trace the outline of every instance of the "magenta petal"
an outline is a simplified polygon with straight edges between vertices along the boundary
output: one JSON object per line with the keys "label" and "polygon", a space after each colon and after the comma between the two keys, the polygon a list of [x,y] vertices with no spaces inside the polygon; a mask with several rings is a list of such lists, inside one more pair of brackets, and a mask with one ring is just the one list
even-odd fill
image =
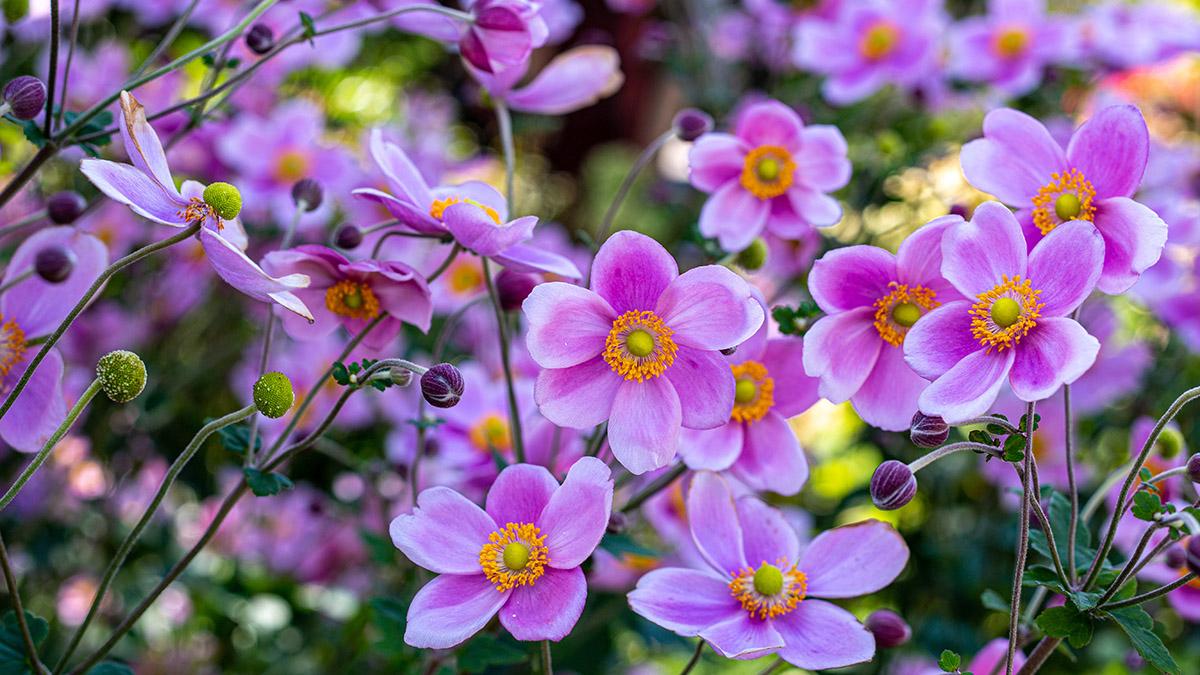
{"label": "magenta petal", "polygon": [[1097,285],[1104,293],[1115,294],[1123,292],[1133,285],[1144,271],[1158,262],[1167,239],[1168,226],[1155,212],[1143,205],[1130,199],[1121,197],[1102,200],[1097,206],[1094,223],[1104,239],[1105,247],[1103,270]]}
{"label": "magenta petal", "polygon": [[984,118],[983,130],[986,138],[966,143],[961,152],[962,169],[969,183],[979,189],[992,194],[1010,205],[1021,205],[1029,201],[1043,185],[1049,182],[1052,173],[1066,170],[1066,158],[1061,147],[1041,123],[1029,115],[1010,109],[999,109],[991,112]]}
{"label": "magenta petal", "polygon": [[719,653],[728,658],[749,659],[773,652],[784,645],[783,639],[773,627],[773,622],[754,619],[744,612],[736,616],[702,630],[698,635],[707,642]]}
{"label": "magenta petal", "polygon": [[890,345],[883,345],[874,368],[864,383],[851,399],[855,410],[862,419],[872,426],[889,431],[902,431],[909,428],[913,414],[917,412],[919,396],[929,382],[918,375],[905,361],[903,351]]}
{"label": "magenta petal", "polygon": [[919,398],[918,405],[922,412],[943,417],[948,423],[955,424],[983,414],[994,402],[1011,369],[1014,359],[1014,349],[990,353],[982,348],[964,358],[928,386]]}
{"label": "magenta petal", "polygon": [[650,571],[639,579],[636,587],[628,596],[629,604],[635,613],[664,628],[686,637],[696,636],[704,629],[734,617],[743,616],[745,612],[729,592],[728,582],[709,573],[690,569],[676,568],[664,568]]}
{"label": "magenta petal", "polygon": [[1040,316],[1049,317],[1064,316],[1070,313],[1083,302],[1094,287],[1101,274],[1101,268],[1105,258],[1105,243],[1097,229],[1085,221],[1071,221],[1058,226],[1040,241],[1029,254],[1028,275],[1035,289],[1042,291],[1038,299],[1044,304]]}
{"label": "magenta petal", "polygon": [[582,429],[594,426],[609,418],[618,391],[625,380],[612,371],[611,367],[600,356],[578,365],[560,369],[544,369],[539,373],[535,387],[535,399],[542,415],[558,426]]}
{"label": "magenta petal", "polygon": [[371,133],[369,141],[370,153],[376,164],[395,189],[415,208],[424,211],[428,209],[433,200],[428,184],[406,153],[396,144],[386,141],[381,129],[374,129]]}
{"label": "magenta petal", "polygon": [[294,274],[279,278],[271,277],[234,245],[209,228],[202,228],[199,234],[201,243],[212,267],[223,280],[237,290],[257,300],[264,302],[274,302],[308,319],[312,319],[312,314],[307,308],[291,291],[307,287],[310,279],[303,274]]}
{"label": "magenta petal", "polygon": [[[967,666],[968,670],[974,673],[989,673],[1006,671],[1008,641],[1002,638],[997,638],[988,642],[976,655]],[[1014,672],[1019,671],[1026,662],[1026,658],[1021,650],[1017,649],[1014,654],[1013,663]]]}
{"label": "magenta petal", "polygon": [[164,150],[158,135],[148,121],[143,105],[127,91],[121,91],[120,96],[121,119],[119,126],[125,150],[132,164],[144,173],[150,176],[169,192],[175,192],[175,184],[170,172]]}
{"label": "magenta petal", "polygon": [[[27,237],[15,251],[3,275],[3,285],[9,288],[0,297],[0,314],[6,320],[15,320],[24,332],[27,339],[52,333],[108,265],[108,250],[99,238],[75,228],[66,226],[45,228]],[[19,275],[27,274],[34,266],[37,256],[44,248],[60,246],[74,255],[76,263],[66,280],[51,284],[35,274],[23,280],[16,280]]]}
{"label": "magenta petal", "polygon": [[[775,198],[775,202],[786,198],[788,204],[800,218],[811,226],[822,227],[836,225],[841,219],[843,214],[841,205],[835,198],[813,189],[802,186],[792,186],[784,196]],[[776,219],[771,222],[771,232],[787,238],[800,234],[776,226],[780,222]]]}
{"label": "magenta petal", "polygon": [[601,247],[597,253],[591,268],[592,289],[607,301],[619,315],[631,310],[651,310],[656,306],[659,297],[667,287],[678,275],[678,268],[674,259],[660,243],[645,235],[630,231],[620,231],[613,234]]}
{"label": "magenta petal", "polygon": [[351,192],[356,197],[378,203],[385,207],[392,216],[399,220],[402,225],[415,232],[432,235],[445,235],[446,231],[443,225],[429,214],[427,209],[419,207],[375,189],[369,188],[359,188]]}
{"label": "magenta petal", "polygon": [[744,424],[745,436],[742,452],[732,468],[734,475],[751,487],[760,491],[771,491],[786,495],[793,495],[799,492],[808,478],[809,472],[807,460],[798,440],[785,419],[771,410],[759,421]]}
{"label": "magenta petal", "polygon": [[813,671],[837,668],[870,661],[875,653],[875,640],[871,633],[849,612],[831,603],[813,598],[804,600],[791,612],[774,620],[774,626],[787,644],[777,653],[781,658],[795,666]]}
{"label": "magenta petal", "polygon": [[620,69],[620,60],[618,51],[606,45],[586,45],[568,50],[552,59],[530,83],[509,93],[507,97],[508,102],[515,110],[551,115],[561,115],[584,108],[616,92],[625,80]]}
{"label": "magenta petal", "polygon": [[692,538],[703,558],[717,571],[731,577],[747,566],[743,548],[743,537],[734,500],[726,482],[719,475],[706,471],[696,472],[691,482],[687,497],[687,516]]}
{"label": "magenta petal", "polygon": [[293,293],[301,303],[308,307],[316,308],[311,321],[301,315],[288,311],[279,311],[281,323],[286,333],[293,338],[299,341],[314,341],[324,338],[337,330],[342,324],[341,317],[327,309],[324,304],[326,289],[302,289]]}
{"label": "magenta petal", "polygon": [[497,525],[502,527],[510,523],[523,524],[536,524],[540,515],[559,486],[558,482],[545,467],[529,464],[513,464],[501,471],[489,489],[486,499],[486,512]]}
{"label": "magenta petal", "polygon": [[408,645],[419,648],[446,649],[459,645],[484,628],[491,619],[510,597],[511,591],[498,591],[482,574],[465,576],[455,575],[441,575],[422,587],[413,599],[408,611],[404,640]]}
{"label": "magenta petal", "polygon": [[517,66],[527,59],[533,47],[533,39],[528,25],[512,8],[492,4],[476,11],[474,23],[460,43],[463,55],[472,65],[486,72],[496,72],[505,68]]}
{"label": "magenta petal", "polygon": [[613,483],[610,470],[604,462],[594,457],[585,456],[576,461],[569,470],[563,484],[552,496],[536,522],[545,537],[550,567],[561,569],[577,567],[592,554],[603,536],[609,520],[613,495]]}
{"label": "magenta petal", "polygon": [[641,382],[634,380],[624,381],[618,389],[609,419],[608,438],[610,449],[621,464],[632,473],[637,475],[666,466],[675,454],[682,422],[681,403],[676,391],[668,378],[660,376]]}
{"label": "magenta petal", "polygon": [[1010,382],[1014,395],[1025,401],[1035,401],[1047,398],[1064,384],[1072,383],[1090,368],[1095,361],[1101,344],[1073,319],[1059,317],[1039,319],[1036,326],[1027,334],[1015,348],[1016,356],[1010,374]]}
{"label": "magenta petal", "polygon": [[684,346],[679,346],[673,365],[665,371],[680,399],[682,425],[690,429],[711,429],[719,427],[728,422],[733,408],[735,383],[729,364],[719,353],[699,350]]}
{"label": "magenta petal", "polygon": [[808,376],[804,371],[803,360],[804,343],[802,339],[793,337],[783,337],[768,340],[760,361],[767,368],[769,376],[774,380],[774,407],[771,409],[786,418],[800,414],[816,403],[819,398],[819,379]]}
{"label": "magenta petal", "polygon": [[[67,407],[62,390],[62,382],[64,367],[62,356],[57,349],[51,349],[32,375],[25,388],[16,399],[7,414],[0,422],[0,438],[18,451],[31,452],[40,451],[67,416]],[[13,369],[3,384],[7,390],[28,367],[28,358],[13,364]]]}
{"label": "magenta petal", "polygon": [[687,466],[693,470],[721,471],[729,468],[742,452],[744,431],[741,423],[730,422],[714,429],[701,430],[683,429],[678,453]]}
{"label": "magenta petal", "polygon": [[904,337],[903,348],[905,360],[916,373],[929,380],[936,379],[969,355],[980,349],[980,343],[970,333],[971,318],[969,313],[972,303],[963,299],[937,308],[919,319]]}
{"label": "magenta petal", "polygon": [[796,532],[788,523],[780,511],[769,506],[756,497],[746,496],[738,499],[736,503],[739,519],[743,532],[744,558],[750,566],[756,568],[764,563],[779,564],[781,559],[793,564],[800,558],[800,543]]}
{"label": "magenta petal", "polygon": [[836,404],[849,399],[863,384],[873,368],[878,354],[884,343],[874,325],[874,307],[862,307],[850,311],[825,316],[818,320],[804,336],[803,365],[809,376],[820,378],[820,394]]}
{"label": "magenta petal", "polygon": [[180,213],[187,205],[186,201],[170,192],[145,173],[131,165],[96,159],[83,159],[80,165],[81,172],[101,191],[110,198],[127,206],[137,214],[152,221],[175,227],[182,227],[186,225]]}
{"label": "magenta petal", "polygon": [[361,261],[345,266],[346,271],[371,270],[372,281],[371,286],[378,299],[383,310],[392,317],[414,326],[424,332],[428,332],[432,319],[433,310],[431,291],[425,279],[414,269],[404,263],[393,261],[385,262]]}
{"label": "magenta petal", "polygon": [[704,236],[717,238],[722,248],[728,251],[739,251],[750,245],[763,231],[771,211],[771,200],[760,200],[747,190],[737,181],[729,181],[712,193],[702,208],[698,223],[700,231]]}
{"label": "magenta petal", "polygon": [[533,361],[544,368],[563,368],[576,365],[597,357],[605,349],[605,340],[617,316],[610,305],[596,293],[575,285],[559,282],[538,284],[525,300],[522,307],[529,324],[526,343]]}
{"label": "magenta petal", "polygon": [[955,214],[936,218],[909,235],[901,244],[896,254],[896,266],[899,283],[911,286],[918,285],[934,291],[936,299],[941,305],[962,298],[956,289],[942,277],[941,269],[942,261],[942,239],[947,230],[962,223],[963,219]]}
{"label": "magenta petal", "polygon": [[735,135],[753,147],[768,145],[780,146],[790,151],[799,150],[799,143],[804,127],[799,115],[791,108],[779,101],[768,100],[747,106],[738,116]]}
{"label": "magenta petal", "polygon": [[889,284],[897,280],[896,260],[889,252],[873,246],[859,245],[832,250],[814,263],[808,281],[808,288],[815,302],[827,313],[842,312],[862,307],[872,307],[876,301],[890,293]]}
{"label": "magenta petal", "polygon": [[718,350],[736,346],[750,337],[760,328],[764,319],[763,307],[752,295],[750,285],[727,268],[716,265],[705,265],[688,271],[673,280],[658,299],[655,312],[674,332],[673,338],[678,344],[703,350]]}
{"label": "magenta petal", "polygon": [[942,274],[963,296],[976,297],[1002,282],[1002,277],[1025,276],[1027,264],[1027,246],[1020,226],[1012,212],[998,202],[985,202],[977,207],[971,220],[954,226],[947,230],[942,239]]}
{"label": "magenta petal", "polygon": [[518,586],[511,591],[511,598],[499,611],[500,623],[519,641],[560,641],[569,634],[582,614],[586,599],[587,583],[584,573],[577,567],[562,570],[550,567],[530,586]]}
{"label": "magenta petal", "polygon": [[349,262],[343,255],[325,246],[311,245],[303,245],[285,250],[270,251],[263,257],[261,266],[263,270],[274,276],[280,276],[299,273],[308,276],[310,280],[310,287],[316,289],[325,289],[341,280],[343,275],[339,270],[340,266]]}
{"label": "magenta petal", "polygon": [[443,222],[459,244],[468,250],[482,256],[492,256],[529,239],[538,219],[533,216],[527,216],[499,225],[482,209],[470,203],[458,203],[446,208],[443,215]]}
{"label": "magenta petal", "polygon": [[814,125],[805,128],[801,135],[801,152],[795,157],[797,182],[821,192],[832,192],[845,186],[850,179],[852,167],[847,155],[847,145],[844,137],[837,127],[830,125]]}
{"label": "magenta petal", "polygon": [[577,280],[581,279],[582,275],[575,263],[562,255],[526,244],[516,244],[491,257],[498,263],[509,269],[537,274],[545,274],[554,275],[562,279]]}
{"label": "magenta petal", "polygon": [[727,183],[738,180],[742,171],[746,154],[750,149],[744,142],[732,135],[723,133],[707,133],[696,140],[689,153],[690,180],[692,185],[702,191],[712,193]]}
{"label": "magenta petal", "polygon": [[861,522],[825,531],[816,537],[803,553],[797,567],[807,575],[809,596],[825,598],[850,598],[875,592],[890,584],[903,570],[908,561],[909,551],[901,535],[887,523],[875,520]]}
{"label": "magenta petal", "polygon": [[1094,188],[1099,199],[1131,196],[1140,185],[1148,160],[1150,144],[1148,128],[1140,111],[1134,105],[1115,105],[1100,110],[1074,132],[1067,149],[1067,155],[1070,165],[1081,171]]}
{"label": "magenta petal", "polygon": [[431,571],[443,574],[477,574],[481,572],[479,556],[491,533],[498,529],[497,524],[488,514],[460,494],[444,486],[438,486],[420,492],[414,513],[400,515],[392,521],[389,530],[394,545],[415,564]]}

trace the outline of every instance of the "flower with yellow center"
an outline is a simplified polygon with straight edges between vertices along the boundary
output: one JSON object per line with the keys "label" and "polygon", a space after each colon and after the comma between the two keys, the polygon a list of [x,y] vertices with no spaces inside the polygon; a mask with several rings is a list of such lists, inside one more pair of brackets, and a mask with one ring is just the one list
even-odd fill
{"label": "flower with yellow center", "polygon": [[1047,234],[1063,222],[1074,220],[1094,221],[1096,208],[1093,202],[1095,190],[1091,182],[1077,168],[1064,172],[1052,174],[1050,181],[1039,190],[1032,200],[1034,206],[1033,221],[1043,235]]}
{"label": "flower with yellow center", "polygon": [[478,449],[485,452],[493,450],[504,452],[511,449],[511,438],[508,423],[506,418],[495,413],[490,413],[470,428],[468,435],[473,445]]}
{"label": "flower with yellow center", "polygon": [[436,200],[432,203],[429,213],[434,219],[441,220],[446,209],[455,204],[469,204],[477,207],[485,212],[497,225],[501,225],[501,218],[498,211],[476,200],[463,197],[448,197],[448,198]]}
{"label": "flower with yellow center", "polygon": [[15,321],[11,319],[0,325],[0,378],[7,376],[16,364],[21,362],[27,349],[25,333]]}
{"label": "flower with yellow center", "polygon": [[643,381],[657,377],[673,364],[678,348],[672,337],[673,331],[652,311],[629,310],[615,320],[605,342],[603,357],[612,370],[627,380]]}
{"label": "flower with yellow center", "polygon": [[1013,347],[1034,327],[1044,304],[1038,300],[1042,291],[1033,289],[1028,279],[1022,280],[1020,275],[1010,278],[1004,274],[1001,284],[977,296],[977,301],[970,309],[972,335],[990,352],[994,348],[999,351]]}
{"label": "flower with yellow center", "polygon": [[761,201],[783,195],[792,185],[796,164],[790,152],[782,146],[764,145],[753,149],[745,156],[740,182],[743,187]]}
{"label": "flower with yellow center", "polygon": [[211,206],[206,203],[199,197],[192,197],[185,208],[177,211],[177,215],[187,223],[203,222],[212,216],[216,221],[218,231],[222,230],[224,225],[221,219],[215,215]]}
{"label": "flower with yellow center", "polygon": [[519,586],[530,586],[543,575],[545,567],[548,563],[548,550],[544,542],[544,537],[537,526],[527,523],[516,523],[508,522],[505,527],[489,534],[489,543],[484,545],[479,554],[479,562],[487,579],[495,586],[497,591],[507,591]]}
{"label": "flower with yellow center", "polygon": [[892,290],[874,303],[876,310],[874,317],[874,324],[881,337],[888,343],[896,347],[901,346],[908,331],[925,313],[939,306],[936,296],[936,292],[923,286],[916,285],[911,287],[897,282],[890,282],[888,287]]}
{"label": "flower with yellow center", "polygon": [[993,48],[996,53],[1003,58],[1014,58],[1024,54],[1030,42],[1030,36],[1027,30],[1018,26],[1011,26],[997,32],[993,38]]}
{"label": "flower with yellow center", "polygon": [[459,296],[476,293],[484,288],[484,279],[477,258],[461,257],[452,263],[445,276],[447,285],[452,293]]}
{"label": "flower with yellow center", "polygon": [[332,312],[339,315],[354,319],[370,320],[380,315],[380,302],[368,284],[347,279],[343,279],[327,289],[325,297],[326,307]]}
{"label": "flower with yellow center", "polygon": [[756,570],[747,568],[735,573],[733,579],[728,586],[731,593],[741,604],[742,608],[748,612],[750,616],[762,620],[771,619],[790,613],[807,595],[807,576],[793,565],[789,566],[786,560],[780,559],[773,565],[764,561]]}
{"label": "flower with yellow center", "polygon": [[754,361],[747,361],[731,366],[736,385],[733,410],[731,417],[736,422],[757,422],[764,417],[774,404],[774,380],[769,376],[767,368],[761,363]]}
{"label": "flower with yellow center", "polygon": [[901,29],[894,22],[883,20],[876,22],[867,29],[859,41],[858,49],[861,56],[872,61],[880,60],[894,52],[901,36]]}
{"label": "flower with yellow center", "polygon": [[274,177],[281,183],[289,184],[294,183],[308,176],[310,165],[308,157],[302,152],[298,150],[289,150],[279,155],[274,172]]}

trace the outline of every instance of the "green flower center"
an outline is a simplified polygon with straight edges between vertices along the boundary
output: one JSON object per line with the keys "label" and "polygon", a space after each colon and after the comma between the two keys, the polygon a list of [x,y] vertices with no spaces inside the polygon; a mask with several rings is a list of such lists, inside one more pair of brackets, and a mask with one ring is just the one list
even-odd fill
{"label": "green flower center", "polygon": [[784,581],[782,571],[777,567],[767,563],[763,563],[754,574],[753,583],[756,592],[764,596],[777,596],[782,590]]}
{"label": "green flower center", "polygon": [[892,319],[898,325],[904,327],[910,327],[914,325],[921,316],[921,309],[914,304],[909,302],[903,302],[894,306],[892,310]]}
{"label": "green flower center", "polygon": [[655,345],[654,338],[649,332],[642,330],[632,330],[626,337],[626,347],[629,352],[636,357],[645,357],[649,355],[654,351]]}
{"label": "green flower center", "polygon": [[779,177],[781,168],[780,163],[774,156],[768,156],[760,160],[755,169],[756,173],[761,180],[769,182],[773,182]]}
{"label": "green flower center", "polygon": [[530,558],[530,551],[528,547],[519,542],[513,542],[506,545],[502,553],[504,565],[510,570],[515,571],[520,571],[524,569],[528,563]]}
{"label": "green flower center", "polygon": [[1020,317],[1021,307],[1017,301],[1008,297],[1003,297],[996,300],[991,308],[990,313],[993,322],[1001,328],[1007,328],[1012,326],[1017,322]]}
{"label": "green flower center", "polygon": [[1075,219],[1080,213],[1082,209],[1082,204],[1078,195],[1071,192],[1065,192],[1057,197],[1054,204],[1055,213],[1061,221],[1067,221]]}
{"label": "green flower center", "polygon": [[758,393],[758,385],[751,379],[740,379],[736,381],[735,396],[735,403],[744,405],[754,401]]}

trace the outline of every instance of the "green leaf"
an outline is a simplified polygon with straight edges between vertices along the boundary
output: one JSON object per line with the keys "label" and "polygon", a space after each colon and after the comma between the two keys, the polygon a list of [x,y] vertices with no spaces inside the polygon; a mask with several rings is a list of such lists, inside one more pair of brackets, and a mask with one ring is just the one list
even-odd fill
{"label": "green leaf", "polygon": [[445,423],[445,420],[440,418],[430,418],[422,420],[414,419],[405,420],[410,424],[420,429],[426,429],[426,430],[438,427],[440,425]]}
{"label": "green leaf", "polygon": [[315,47],[315,43],[313,40],[316,32],[315,23],[313,17],[304,12],[300,12],[299,15],[300,20],[304,28],[302,37],[310,42],[310,45]]}
{"label": "green leaf", "polygon": [[1179,667],[1161,640],[1153,631],[1154,621],[1141,607],[1127,607],[1106,611],[1103,613],[1112,618],[1127,634],[1138,653],[1150,664],[1159,670],[1170,675],[1176,675],[1180,672]]}
{"label": "green leaf", "polygon": [[[226,450],[240,456],[244,456],[249,442],[249,426],[239,424],[222,428],[217,431],[218,437]],[[255,452],[261,451],[262,441],[261,435],[255,439]],[[205,418],[206,425],[215,418]]]}
{"label": "green leaf", "polygon": [[272,496],[294,486],[293,482],[285,476],[275,472],[265,473],[258,469],[246,466],[243,470],[252,492],[258,497]]}
{"label": "green leaf", "polygon": [[41,128],[35,120],[19,120],[6,116],[6,118],[10,119],[18,124],[22,127],[26,139],[38,148],[44,147],[48,139],[43,135]]}
{"label": "green leaf", "polygon": [[1067,639],[1071,646],[1077,649],[1083,647],[1091,641],[1094,629],[1093,621],[1089,615],[1081,612],[1069,604],[1046,609],[1037,618],[1035,623],[1047,636]]}
{"label": "green leaf", "polygon": [[1160,497],[1157,493],[1142,490],[1134,493],[1132,513],[1136,518],[1147,521],[1153,521],[1155,517],[1162,509],[1162,502]]}
{"label": "green leaf", "polygon": [[[9,611],[4,614],[0,627],[0,673],[7,675],[22,675],[33,672],[30,667],[24,641],[20,631],[15,612]],[[49,623],[44,619],[26,611],[25,620],[35,646],[40,645],[49,633]]]}
{"label": "green leaf", "polygon": [[105,661],[95,666],[88,671],[86,675],[134,675],[133,670],[125,664],[112,661]]}
{"label": "green leaf", "polygon": [[995,436],[1003,436],[1008,434],[1009,430],[1005,427],[992,423],[990,423],[985,426],[987,432]]}
{"label": "green leaf", "polygon": [[640,545],[627,534],[623,533],[618,534],[606,533],[598,546],[607,551],[618,558],[626,554],[656,558],[660,556],[658,552]]}
{"label": "green leaf", "polygon": [[984,607],[993,611],[1000,612],[1006,614],[1010,613],[1011,608],[1009,603],[998,593],[991,589],[986,589],[981,595],[981,601]]}
{"label": "green leaf", "polygon": [[1140,479],[1144,482],[1148,482],[1153,476],[1152,472],[1148,468],[1143,466],[1139,471],[1139,475]]}
{"label": "green leaf", "polygon": [[343,386],[350,385],[349,372],[346,365],[339,361],[338,361],[333,364],[331,374],[337,384]]}
{"label": "green leaf", "polygon": [[960,655],[949,650],[943,650],[940,655],[938,660],[938,664],[941,669],[946,672],[954,672],[958,670],[961,664],[961,659]]}
{"label": "green leaf", "polygon": [[986,445],[995,445],[996,443],[995,439],[985,431],[980,429],[974,429],[968,435],[968,439],[969,441]]}
{"label": "green leaf", "polygon": [[396,549],[390,538],[383,536],[362,527],[359,533],[371,560],[377,564],[384,565],[394,563]]}
{"label": "green leaf", "polygon": [[501,638],[487,634],[480,634],[465,645],[458,655],[458,667],[467,673],[481,673],[494,666],[510,666],[525,662],[529,657],[528,652],[514,640],[507,637]]}

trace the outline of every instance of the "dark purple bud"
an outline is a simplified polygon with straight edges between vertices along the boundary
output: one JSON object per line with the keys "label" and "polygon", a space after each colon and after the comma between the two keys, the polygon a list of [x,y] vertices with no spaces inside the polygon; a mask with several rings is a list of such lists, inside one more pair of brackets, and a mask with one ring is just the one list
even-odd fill
{"label": "dark purple bud", "polygon": [[323,198],[323,191],[320,183],[312,179],[306,178],[298,181],[292,186],[292,197],[297,206],[308,212],[314,211],[321,205]]}
{"label": "dark purple bud", "polygon": [[45,84],[36,77],[26,75],[15,78],[7,83],[3,91],[3,98],[10,108],[14,117],[24,120],[34,119],[43,109],[46,103],[47,93]]}
{"label": "dark purple bud", "polygon": [[465,384],[461,372],[454,366],[448,363],[441,363],[434,366],[424,373],[421,378],[421,389],[423,397],[430,405],[440,408],[449,408],[457,405],[463,393]]}
{"label": "dark purple bud", "polygon": [[1200,575],[1200,535],[1195,535],[1188,537],[1185,547],[1186,558],[1185,562],[1186,566],[1190,572]]}
{"label": "dark purple bud", "polygon": [[1190,456],[1186,464],[1186,475],[1193,483],[1200,483],[1200,453],[1196,453]]}
{"label": "dark purple bud", "polygon": [[515,271],[505,268],[498,273],[495,279],[496,289],[502,308],[507,311],[518,311],[525,299],[540,282],[539,278],[532,274]]}
{"label": "dark purple bud", "polygon": [[866,618],[865,625],[875,637],[877,647],[887,649],[898,647],[908,642],[912,636],[911,627],[897,614],[891,610],[882,609],[874,612]]}
{"label": "dark purple bud", "polygon": [[87,205],[85,200],[79,193],[72,191],[60,191],[50,196],[46,202],[47,215],[52,222],[61,225],[71,224],[80,216]]}
{"label": "dark purple bud", "polygon": [[956,204],[951,205],[949,212],[950,215],[956,215],[966,219],[969,215],[969,211],[968,207],[962,204]]}
{"label": "dark purple bud", "polygon": [[348,250],[356,248],[363,242],[363,235],[361,229],[352,224],[345,224],[339,228],[335,236],[335,245],[340,248]]}
{"label": "dark purple bud", "polygon": [[894,510],[903,507],[915,496],[917,489],[917,482],[911,470],[905,463],[895,460],[887,460],[878,466],[873,475],[870,484],[870,492],[872,500],[876,507],[882,510]]}
{"label": "dark purple bud", "polygon": [[1187,553],[1184,546],[1180,545],[1173,545],[1165,551],[1164,561],[1167,566],[1173,569],[1180,569],[1186,566],[1187,558]]}
{"label": "dark purple bud", "polygon": [[245,41],[248,48],[257,55],[263,55],[272,50],[275,45],[275,38],[272,29],[261,22],[252,26],[246,34]]}
{"label": "dark purple bud", "polygon": [[65,281],[70,275],[76,263],[75,254],[70,250],[61,246],[50,246],[39,251],[35,256],[34,267],[36,274],[47,282],[55,284]]}
{"label": "dark purple bud", "polygon": [[910,439],[915,445],[925,448],[936,448],[943,444],[948,438],[950,428],[943,418],[936,416],[929,416],[919,411],[913,416],[910,427]]}
{"label": "dark purple bud", "polygon": [[699,109],[691,108],[685,108],[677,113],[673,120],[672,125],[677,137],[684,141],[694,141],[704,134],[712,130],[714,126],[713,118]]}

